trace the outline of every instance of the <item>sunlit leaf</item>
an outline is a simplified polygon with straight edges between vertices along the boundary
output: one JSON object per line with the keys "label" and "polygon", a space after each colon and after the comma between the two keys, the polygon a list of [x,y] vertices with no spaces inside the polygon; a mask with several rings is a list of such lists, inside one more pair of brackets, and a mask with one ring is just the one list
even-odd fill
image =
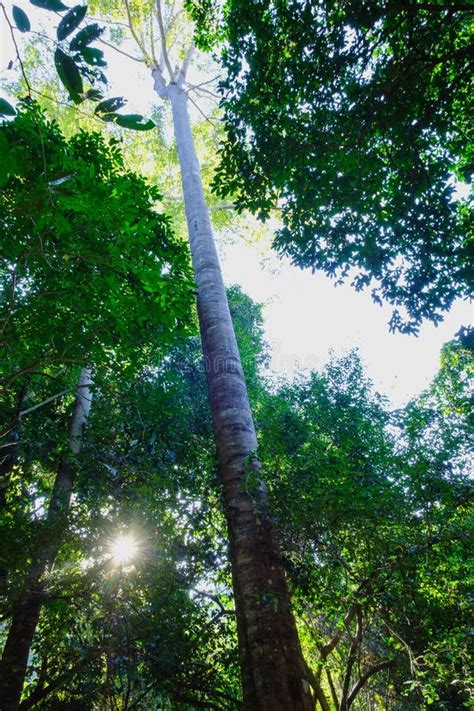
{"label": "sunlit leaf", "polygon": [[155,128],[155,123],[150,119],[146,119],[142,116],[138,114],[130,114],[128,115],[117,115],[115,122],[122,127],[134,130],[141,131],[147,131]]}

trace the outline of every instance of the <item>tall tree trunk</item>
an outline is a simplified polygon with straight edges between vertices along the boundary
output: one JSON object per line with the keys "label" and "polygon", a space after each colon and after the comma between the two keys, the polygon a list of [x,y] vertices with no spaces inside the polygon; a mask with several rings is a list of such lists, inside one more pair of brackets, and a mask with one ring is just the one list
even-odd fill
{"label": "tall tree trunk", "polygon": [[167,88],[167,97],[171,101],[193,265],[197,287],[198,312],[220,475],[223,484],[236,608],[245,708],[254,711],[305,711],[314,708],[305,665],[290,605],[290,598],[281,557],[274,539],[267,508],[265,487],[259,479],[260,465],[257,458],[257,440],[240,359],[219,262],[215,246],[187,109],[187,95],[177,83],[171,83]]}
{"label": "tall tree trunk", "polygon": [[14,607],[11,624],[0,664],[0,711],[16,711],[19,705],[28,663],[28,657],[44,597],[44,589],[43,578],[45,573],[54,563],[67,526],[70,502],[75,476],[75,466],[70,456],[79,454],[81,447],[83,429],[88,417],[92,396],[90,389],[90,371],[84,368],[81,373],[69,428],[69,452],[63,457],[59,465],[48,508],[46,538],[40,541],[33,555],[33,563],[26,576],[22,592]]}

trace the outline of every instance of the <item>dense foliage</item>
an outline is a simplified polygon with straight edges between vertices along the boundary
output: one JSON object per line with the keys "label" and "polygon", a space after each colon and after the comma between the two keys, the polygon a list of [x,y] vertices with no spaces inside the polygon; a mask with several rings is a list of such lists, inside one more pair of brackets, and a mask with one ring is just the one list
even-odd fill
{"label": "dense foliage", "polygon": [[[468,631],[470,576],[468,563],[472,524],[469,514],[470,486],[467,473],[470,457],[468,409],[455,406],[453,394],[442,386],[454,376],[457,386],[456,401],[465,404],[469,389],[466,379],[472,370],[472,355],[455,342],[445,347],[443,366],[431,389],[402,412],[388,413],[382,399],[374,393],[355,354],[329,363],[324,372],[281,390],[262,413],[262,446],[271,463],[271,482],[276,515],[308,643],[316,673],[324,680],[329,700],[332,685],[341,708],[354,685],[354,665],[359,666],[359,675],[374,672],[373,685],[362,689],[361,709],[378,695],[385,699],[383,708],[416,708],[436,701],[436,708],[460,708],[469,697],[468,684],[469,635]],[[452,368],[457,361],[464,376],[459,380]]]}
{"label": "dense foliage", "polygon": [[[1,329],[0,486],[0,638],[3,648],[0,676],[18,674],[7,647],[24,646],[18,698],[6,710],[242,709],[241,667],[222,483],[218,471],[202,352],[193,319],[193,285],[187,250],[157,206],[161,193],[126,165],[117,139],[71,129],[69,138],[28,98],[15,111],[0,99],[0,114],[14,117],[0,124]],[[468,708],[474,696],[469,676],[472,524],[472,418],[473,332],[465,329],[442,349],[440,371],[427,391],[396,412],[375,392],[356,351],[331,360],[320,371],[286,381],[269,377],[261,308],[237,287],[229,288],[228,299],[258,433],[262,472],[246,466],[241,484],[260,516],[265,481],[271,505],[272,524],[289,582],[314,705],[324,711],[446,709]],[[208,2],[192,6],[199,19],[198,38],[203,45],[227,37],[225,60],[236,80],[226,99],[229,137],[218,182],[264,215],[279,196],[286,224],[276,242],[297,260],[336,273],[355,267],[358,288],[375,276],[382,296],[408,309],[408,323],[393,317],[392,326],[414,331],[421,317],[437,318],[456,293],[464,293],[464,205],[451,201],[450,173],[466,178],[470,158],[459,138],[466,125],[464,6],[328,3],[239,3],[228,0],[225,25]],[[153,158],[144,143],[134,160],[161,158],[154,172],[161,185],[173,184],[176,157],[162,130]],[[70,37],[87,13],[80,5],[59,20],[56,40],[87,58],[89,44]],[[92,407],[75,440],[70,439],[80,395],[76,378],[86,370],[91,379]],[[16,7],[12,14],[19,32],[30,31],[26,14]],[[66,12],[60,0],[33,0],[41,8]],[[305,239],[319,240],[319,228],[329,230],[308,257]],[[277,600],[263,591],[259,604],[279,609]],[[60,61],[56,67],[66,88],[70,82]],[[326,140],[337,129],[338,151]],[[149,7],[133,3],[133,18]]]}
{"label": "dense foliage", "polygon": [[[73,417],[71,407],[79,373],[89,369],[99,390],[108,378],[130,378],[146,366],[155,368],[178,337],[187,332],[191,324],[192,281],[187,249],[170,231],[167,218],[155,211],[159,193],[139,176],[126,170],[118,146],[106,143],[99,134],[79,133],[67,141],[54,123],[47,122],[37,104],[27,101],[16,118],[0,126],[0,140],[5,158],[0,214],[4,238],[1,271],[2,296],[1,319],[2,324],[0,501],[1,513],[1,586],[8,599],[8,615],[17,620],[26,599],[42,600],[48,577],[65,537],[70,499],[78,473],[78,463],[70,455]],[[38,528],[29,526],[38,508],[48,515]],[[12,554],[19,544],[20,563]]]}
{"label": "dense foliage", "polygon": [[11,460],[5,457],[20,437],[22,415],[51,397],[63,395],[75,382],[81,366],[95,367],[97,379],[107,369],[132,373],[159,356],[166,344],[170,344],[189,323],[192,283],[187,249],[171,233],[167,218],[155,211],[154,204],[159,198],[157,190],[135,174],[125,171],[118,145],[107,144],[99,134],[80,133],[67,141],[54,123],[47,122],[36,104],[28,102],[18,116],[0,127],[4,174],[0,202],[0,220],[3,237],[1,288],[2,360],[0,370],[2,393],[2,435],[6,436],[1,467],[10,473]]}
{"label": "dense foliage", "polygon": [[320,269],[341,280],[349,278],[357,290],[371,285],[373,299],[380,304],[382,298],[395,306],[390,328],[415,333],[423,319],[438,321],[456,296],[469,294],[469,245],[473,237],[468,203],[455,195],[455,179],[469,182],[472,172],[472,87],[470,83],[470,58],[472,50],[472,9],[459,3],[306,1],[274,0],[229,0],[220,19],[212,2],[189,3],[199,25],[198,39],[205,45],[225,38],[220,56],[226,72],[220,86],[227,134],[215,183],[219,193],[234,195],[237,206],[256,210],[264,219],[278,202],[284,222],[275,239],[275,247],[301,267]]}
{"label": "dense foliage", "polygon": [[[349,693],[365,672],[373,673],[355,696],[353,706],[364,710],[374,703],[393,709],[462,708],[469,698],[468,673],[469,508],[467,421],[468,376],[473,364],[470,352],[457,341],[445,347],[442,368],[431,389],[401,412],[389,413],[383,399],[373,392],[356,352],[330,362],[323,371],[293,383],[271,386],[258,373],[264,347],[259,309],[236,287],[229,296],[260,431],[261,456],[275,514],[274,521],[291,584],[305,652],[321,690],[331,704],[331,687],[340,704],[345,684]],[[68,539],[47,579],[47,594],[24,694],[38,700],[39,708],[160,708],[238,708],[240,690],[225,529],[199,343],[193,336],[176,345],[158,369],[145,369],[131,381],[109,376],[97,390],[82,456]],[[2,611],[6,621],[34,540],[43,525],[43,497],[48,497],[48,448],[37,449],[33,463],[19,462],[16,469],[20,481],[34,467],[33,487],[22,486],[2,523],[9,570]],[[121,532],[136,537],[136,558],[118,566],[110,547]],[[42,410],[42,418],[58,431],[61,410],[52,402]]]}

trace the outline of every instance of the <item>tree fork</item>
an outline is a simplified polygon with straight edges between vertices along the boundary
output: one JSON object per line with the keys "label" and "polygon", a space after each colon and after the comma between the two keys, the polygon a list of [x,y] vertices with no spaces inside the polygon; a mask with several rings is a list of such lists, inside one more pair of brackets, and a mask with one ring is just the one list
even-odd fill
{"label": "tree fork", "polygon": [[156,67],[153,72],[157,94],[171,102],[175,135],[178,151],[190,245],[197,289],[197,303],[201,335],[220,476],[223,484],[235,597],[244,700],[244,707],[249,711],[307,711],[315,707],[293,615],[282,560],[272,532],[263,483],[259,479],[260,465],[257,458],[257,440],[244,377],[202,185],[199,165],[195,151],[187,107],[187,96],[182,87],[184,72],[179,75],[178,81],[166,85],[160,68]]}
{"label": "tree fork", "polygon": [[71,497],[75,476],[75,470],[69,455],[76,455],[80,452],[84,427],[88,418],[92,396],[90,389],[91,382],[89,369],[84,368],[81,372],[71,418],[69,430],[68,444],[70,452],[64,455],[59,465],[48,508],[47,520],[50,534],[47,541],[43,540],[39,542],[33,555],[35,561],[26,576],[22,592],[14,607],[11,623],[0,664],[0,711],[16,711],[19,707],[24,682],[26,674],[29,654],[44,598],[44,587],[42,579],[48,568],[53,564],[59,549],[67,523]]}

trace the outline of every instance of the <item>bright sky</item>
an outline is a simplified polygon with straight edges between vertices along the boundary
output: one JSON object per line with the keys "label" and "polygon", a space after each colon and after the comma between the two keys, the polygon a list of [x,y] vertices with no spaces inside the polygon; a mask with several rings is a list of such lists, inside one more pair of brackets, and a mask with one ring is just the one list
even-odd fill
{"label": "bright sky", "polygon": [[[255,300],[265,304],[266,336],[271,348],[273,370],[288,376],[303,369],[319,368],[327,361],[331,348],[337,354],[353,347],[359,348],[369,374],[378,390],[389,397],[394,406],[400,406],[427,386],[438,369],[440,347],[451,339],[461,326],[472,322],[472,307],[466,302],[457,302],[439,327],[426,323],[421,329],[419,337],[389,333],[387,324],[392,308],[375,306],[367,292],[357,293],[348,286],[335,287],[332,281],[320,273],[313,275],[309,270],[303,271],[279,260],[273,253],[262,259],[260,250],[242,242],[230,245],[222,243],[218,241],[226,284],[238,283]],[[147,112],[155,101],[151,78],[144,67],[112,51],[106,51],[110,96],[123,95],[128,98],[127,112]],[[14,55],[4,21],[1,17],[1,63],[2,77],[11,78],[5,68]],[[27,11],[32,21],[45,17],[45,13],[20,0],[16,3]]]}
{"label": "bright sky", "polygon": [[256,249],[239,244],[226,248],[222,260],[226,283],[238,283],[255,300],[265,304],[264,313],[267,339],[271,347],[272,358],[271,367],[277,372],[289,375],[303,369],[319,368],[327,361],[331,348],[337,354],[353,347],[359,348],[369,374],[379,392],[387,395],[394,406],[400,406],[427,386],[439,368],[439,352],[442,345],[453,337],[462,325],[468,325],[472,320],[472,308],[467,302],[457,301],[439,327],[427,323],[421,328],[419,337],[389,333],[387,324],[391,315],[391,307],[373,304],[368,292],[357,292],[349,286],[334,286],[334,282],[321,273],[311,274],[310,270],[301,270],[273,256],[263,265]]}

